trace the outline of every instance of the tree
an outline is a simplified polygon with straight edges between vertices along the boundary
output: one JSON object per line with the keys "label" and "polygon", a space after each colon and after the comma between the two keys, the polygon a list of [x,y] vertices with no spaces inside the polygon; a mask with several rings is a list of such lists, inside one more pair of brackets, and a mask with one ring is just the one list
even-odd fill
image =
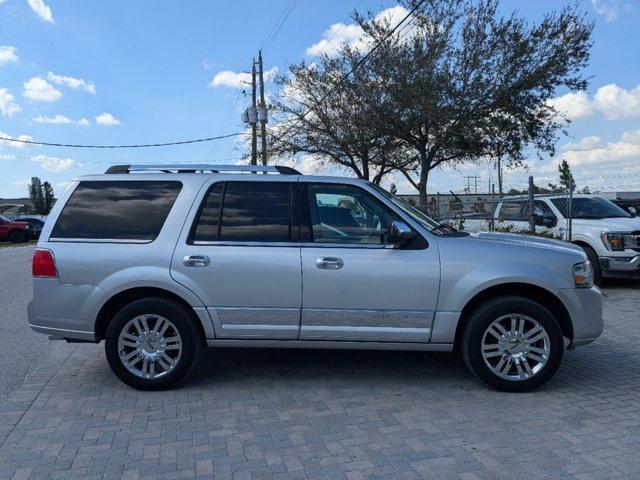
{"label": "tree", "polygon": [[362,53],[354,48],[345,45],[337,54],[319,56],[315,64],[310,65],[303,61],[289,67],[288,74],[276,77],[276,83],[281,89],[272,109],[277,126],[273,130],[273,137],[270,142],[270,151],[277,157],[297,157],[312,156],[317,166],[337,167],[350,170],[359,178],[371,180],[378,185],[386,174],[410,160],[410,154],[400,141],[381,131],[372,122],[373,111],[372,106],[381,102],[385,92],[380,90],[380,80],[370,76],[366,70],[356,69],[351,77],[343,78],[362,58]]}
{"label": "tree", "polygon": [[31,201],[33,213],[40,215],[48,215],[50,212],[56,199],[55,200],[53,189],[49,182],[42,182],[39,177],[32,177],[29,187],[29,196]]}
{"label": "tree", "polygon": [[565,191],[575,190],[576,186],[575,182],[572,175],[570,167],[566,159],[563,159],[558,167],[559,173],[559,182]]}
{"label": "tree", "polygon": [[43,200],[43,209],[46,213],[43,214],[49,214],[56,200],[54,194],[53,189],[51,185],[47,180],[42,184]]}
{"label": "tree", "polygon": [[36,214],[41,214],[44,210],[44,200],[43,195],[42,184],[40,178],[36,177],[32,177],[31,182],[29,186],[29,195],[31,203]]}
{"label": "tree", "polygon": [[546,15],[539,24],[531,26],[515,14],[502,18],[498,13],[498,0],[424,0],[400,0],[408,10],[416,8],[410,28],[398,35],[389,36],[394,25],[388,20],[375,18],[371,13],[355,16],[357,22],[379,47],[368,63],[369,76],[382,80],[383,101],[373,106],[380,135],[401,140],[415,155],[412,164],[398,168],[418,191],[421,205],[426,204],[428,179],[431,170],[447,164],[452,166],[498,154],[514,161],[523,161],[525,147],[531,146],[537,151],[553,154],[558,132],[565,122],[547,101],[561,87],[573,91],[587,88],[587,81],[580,71],[588,64],[592,27],[574,5]]}

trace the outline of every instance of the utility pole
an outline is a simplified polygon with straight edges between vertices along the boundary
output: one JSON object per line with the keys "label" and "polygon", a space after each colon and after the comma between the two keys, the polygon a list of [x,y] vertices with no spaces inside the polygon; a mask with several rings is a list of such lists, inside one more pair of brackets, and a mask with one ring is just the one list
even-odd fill
{"label": "utility pole", "polygon": [[502,175],[501,160],[501,156],[498,156],[497,162],[498,178],[498,189],[499,197],[502,198],[503,194],[503,180]]}
{"label": "utility pole", "polygon": [[259,74],[260,98],[260,104],[258,110],[258,117],[261,127],[261,157],[263,165],[267,165],[267,139],[266,134],[267,112],[265,101],[264,86],[264,75],[263,62],[261,50],[260,49],[258,58]]}
{"label": "utility pole", "polygon": [[[252,136],[251,165],[257,165],[257,125],[255,121],[251,122],[252,132]],[[256,108],[256,71],[255,58],[252,62],[252,111],[255,116]]]}

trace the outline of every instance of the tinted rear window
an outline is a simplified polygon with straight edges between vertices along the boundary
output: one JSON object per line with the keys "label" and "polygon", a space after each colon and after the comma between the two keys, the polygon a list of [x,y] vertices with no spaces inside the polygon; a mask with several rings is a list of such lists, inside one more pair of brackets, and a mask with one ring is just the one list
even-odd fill
{"label": "tinted rear window", "polygon": [[217,241],[242,242],[289,242],[291,237],[291,185],[287,182],[226,182],[224,188],[219,184],[214,185],[207,196],[194,229],[193,242]]}
{"label": "tinted rear window", "polygon": [[88,181],[80,183],[64,207],[52,231],[51,238],[106,239],[152,241],[157,237],[182,187],[181,183],[176,181]]}

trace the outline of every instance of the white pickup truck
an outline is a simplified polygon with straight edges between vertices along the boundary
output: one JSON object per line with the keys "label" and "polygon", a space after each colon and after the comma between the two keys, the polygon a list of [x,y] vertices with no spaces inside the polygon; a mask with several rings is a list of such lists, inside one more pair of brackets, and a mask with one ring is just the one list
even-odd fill
{"label": "white pickup truck", "polygon": [[[636,218],[605,198],[595,195],[577,194],[572,197],[572,231],[569,239],[568,209],[569,203],[569,195],[558,195],[536,196],[534,202],[534,213],[536,232],[574,243],[582,247],[593,265],[596,283],[601,283],[603,278],[640,278],[640,218]],[[516,233],[526,233],[530,231],[529,198],[524,196],[503,198],[498,204],[494,216],[494,230]],[[488,230],[487,221],[465,221],[463,229],[469,231]]]}

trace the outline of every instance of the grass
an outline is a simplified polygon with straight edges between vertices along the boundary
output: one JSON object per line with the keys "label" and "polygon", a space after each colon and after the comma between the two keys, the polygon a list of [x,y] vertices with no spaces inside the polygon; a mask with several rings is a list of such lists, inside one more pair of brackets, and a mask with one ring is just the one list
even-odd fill
{"label": "grass", "polygon": [[31,245],[35,245],[37,242],[37,240],[31,240],[27,242],[17,243],[12,243],[8,241],[0,241],[0,249],[7,248],[24,246]]}

